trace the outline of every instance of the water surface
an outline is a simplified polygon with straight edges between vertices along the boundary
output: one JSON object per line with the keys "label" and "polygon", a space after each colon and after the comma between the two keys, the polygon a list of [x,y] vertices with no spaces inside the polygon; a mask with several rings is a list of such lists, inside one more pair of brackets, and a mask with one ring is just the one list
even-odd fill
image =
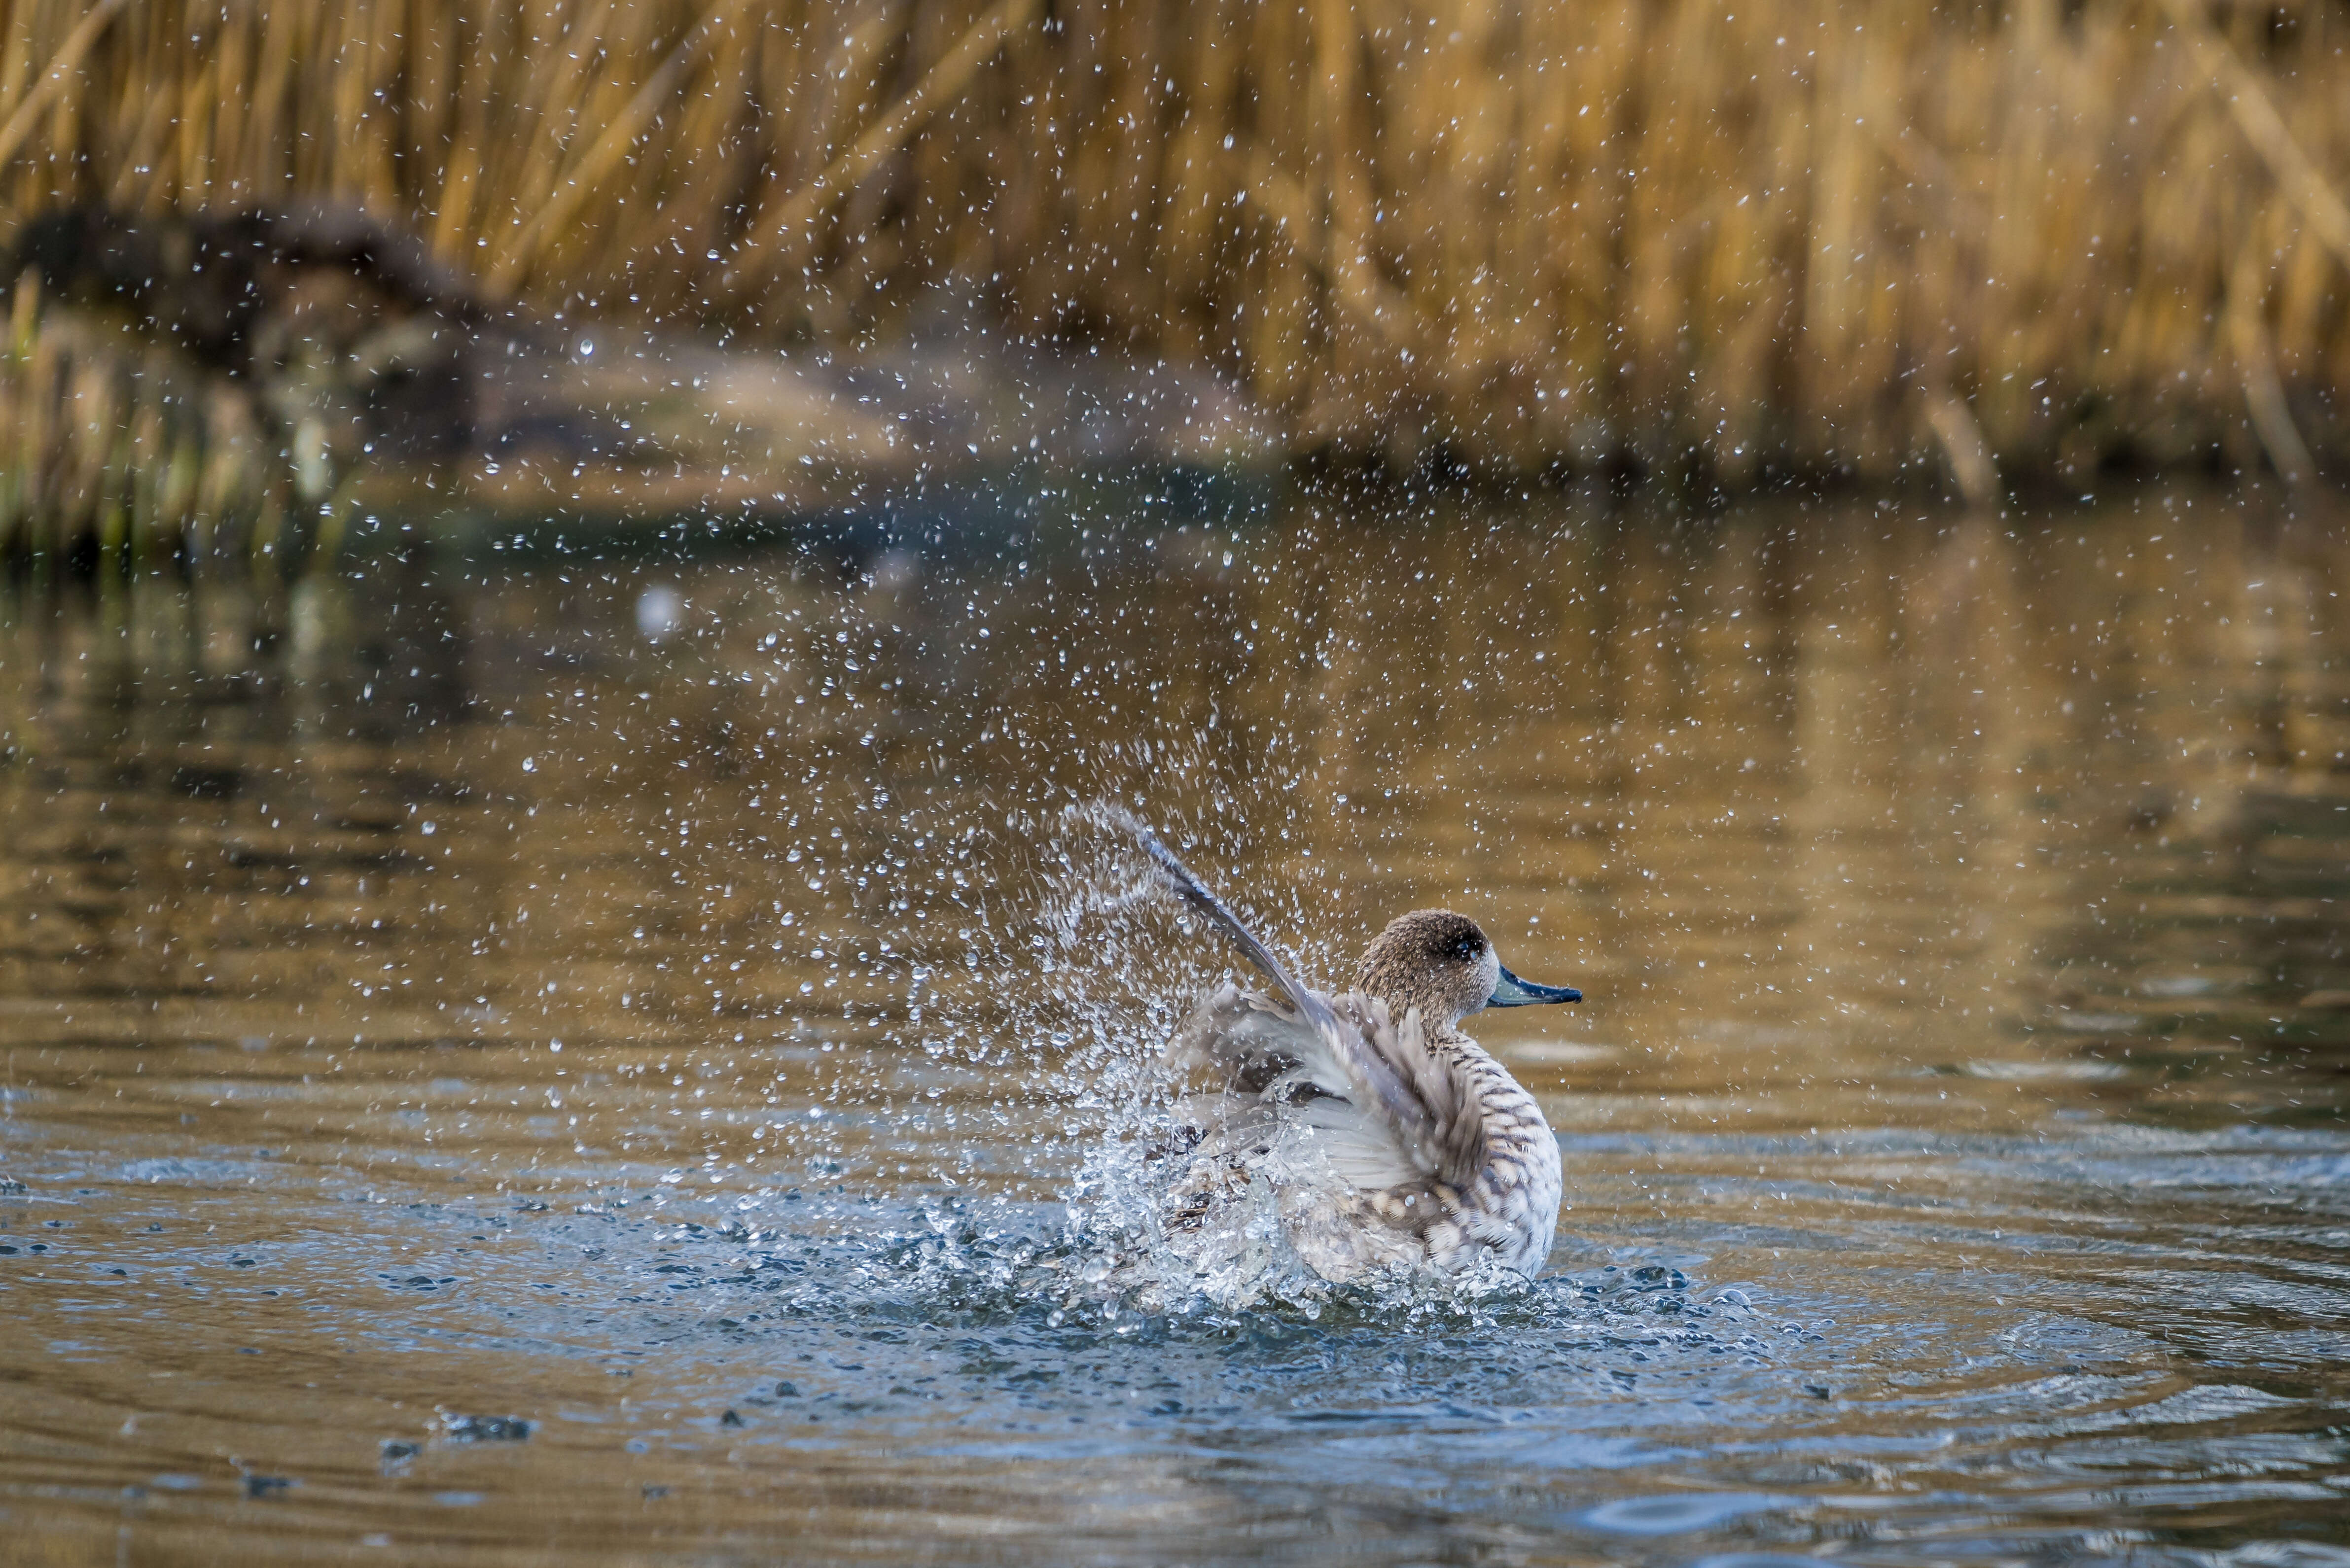
{"label": "water surface", "polygon": [[[99,591],[18,584],[0,609],[0,1531],[40,1563],[342,1554],[413,1561],[1728,1562],[2350,1563],[2350,518],[2159,490],[1985,522],[1907,504],[1770,504],[1700,517],[1552,496],[1513,504],[1301,502],[1239,528],[1107,514],[853,555],[819,549],[687,566],[390,562],[272,594],[144,579]],[[1100,828],[1110,805],[1139,809],[1326,980],[1395,911],[1437,901],[1474,913],[1520,974],[1585,989],[1583,1008],[1513,1010],[1473,1025],[1541,1096],[1564,1147],[1569,1205],[1546,1276],[1527,1288],[1415,1300],[1291,1289],[1144,1312],[1104,1276],[1122,1220],[1107,1148],[1151,1122],[1150,1049],[1225,964]]]}

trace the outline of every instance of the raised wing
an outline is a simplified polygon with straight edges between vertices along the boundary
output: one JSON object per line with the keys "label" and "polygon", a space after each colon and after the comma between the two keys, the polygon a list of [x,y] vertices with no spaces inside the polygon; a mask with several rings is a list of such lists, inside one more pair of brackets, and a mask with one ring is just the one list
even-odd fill
{"label": "raised wing", "polygon": [[1180,897],[1207,916],[1232,942],[1245,957],[1281,989],[1299,1012],[1317,1026],[1329,1017],[1328,1010],[1317,995],[1297,981],[1271,949],[1244,922],[1175,857],[1152,830],[1139,821],[1128,819],[1128,826]]}
{"label": "raised wing", "polygon": [[1172,854],[1147,826],[1128,816],[1127,824],[1178,894],[1223,930],[1240,950],[1286,994],[1300,1021],[1320,1040],[1327,1071],[1344,1075],[1348,1089],[1330,1088],[1367,1111],[1376,1110],[1409,1137],[1433,1137],[1426,1106],[1419,1098],[1414,1072],[1400,1072],[1386,1053],[1371,1045],[1359,1030],[1344,1028],[1325,997],[1302,984],[1253,930]]}
{"label": "raised wing", "polygon": [[1290,1100],[1302,1084],[1316,1092],[1294,1107],[1298,1117],[1316,1129],[1334,1170],[1360,1189],[1379,1190],[1440,1181],[1461,1190],[1472,1180],[1482,1139],[1476,1099],[1463,1091],[1448,1063],[1430,1045],[1416,1010],[1397,1023],[1383,1002],[1357,992],[1317,1001],[1330,1022],[1320,1031],[1279,999],[1225,983],[1197,1008],[1171,1042],[1170,1058],[1179,1067],[1217,1075],[1228,1092],[1268,1101]]}
{"label": "raised wing", "polygon": [[[1302,984],[1260,937],[1139,819],[1125,822],[1182,900],[1222,929],[1241,953],[1283,990],[1314,1043],[1300,1059],[1318,1087],[1387,1124],[1406,1149],[1438,1149],[1461,1140],[1462,1116],[1473,1120],[1473,1106],[1452,1085],[1452,1075],[1430,1047],[1416,1012],[1399,1025],[1387,1018],[1387,1006],[1364,996],[1355,1016],[1341,1022],[1321,993]],[[1378,1023],[1367,1010],[1378,1009]]]}

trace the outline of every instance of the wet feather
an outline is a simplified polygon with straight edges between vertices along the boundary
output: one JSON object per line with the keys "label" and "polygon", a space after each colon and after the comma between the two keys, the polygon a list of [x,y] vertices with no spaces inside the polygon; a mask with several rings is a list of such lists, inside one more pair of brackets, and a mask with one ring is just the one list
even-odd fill
{"label": "wet feather", "polygon": [[1456,1024],[1490,999],[1575,1000],[1577,992],[1526,985],[1507,973],[1473,922],[1449,911],[1416,910],[1391,924],[1367,951],[1357,988],[1333,996],[1305,987],[1264,942],[1145,830],[1139,830],[1169,880],[1276,984],[1280,995],[1224,983],[1201,1002],[1169,1042],[1169,1064],[1203,1086],[1180,1107],[1198,1137],[1167,1199],[1170,1232],[1209,1235],[1222,1212],[1262,1187],[1270,1192],[1296,1254],[1325,1277],[1344,1280],[1379,1268],[1422,1266],[1454,1272],[1489,1260],[1530,1275],[1540,1268],[1554,1238],[1563,1188],[1557,1143],[1533,1096]]}

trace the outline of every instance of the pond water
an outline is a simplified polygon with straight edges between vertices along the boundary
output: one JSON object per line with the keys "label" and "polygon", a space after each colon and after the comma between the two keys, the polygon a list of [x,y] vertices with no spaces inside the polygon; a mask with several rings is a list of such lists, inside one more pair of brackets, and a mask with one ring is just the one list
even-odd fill
{"label": "pond water", "polygon": [[[384,562],[265,596],[147,578],[106,590],[16,585],[0,613],[0,1527],[21,1563],[309,1556],[404,1561],[1494,1562],[2350,1563],[2350,517],[2213,493],[2153,489],[1988,522],[1907,503],[1774,504],[1694,516],[1555,494],[1510,504],[1302,499],[1237,527],[1104,514],[936,541],[668,564]],[[1536,1282],[1415,1297],[1301,1286],[1154,1304],[1120,1294],[1115,1151],[1161,1114],[1149,1054],[1230,958],[1177,914],[1104,825],[1133,808],[1326,981],[1392,912],[1438,901],[1476,915],[1521,975],[1584,988],[1584,1006],[1483,1015],[1470,1025],[1539,1095],[1564,1147],[1568,1209]]]}

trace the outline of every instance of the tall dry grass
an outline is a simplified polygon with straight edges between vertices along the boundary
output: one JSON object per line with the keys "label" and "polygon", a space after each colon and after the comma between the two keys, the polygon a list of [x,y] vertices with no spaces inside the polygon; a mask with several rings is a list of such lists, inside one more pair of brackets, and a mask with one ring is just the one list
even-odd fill
{"label": "tall dry grass", "polygon": [[614,313],[759,335],[839,341],[886,337],[941,300],[975,306],[1021,332],[1082,332],[1219,365],[1283,416],[1301,444],[1414,456],[1432,442],[1498,465],[1701,461],[1734,483],[1774,463],[1885,472],[1972,441],[2004,463],[2058,464],[2123,452],[2159,463],[2219,444],[2290,468],[2350,375],[2350,9],[2340,1],[2050,0],[1922,5],[1910,0],[9,0],[0,27],[0,209],[17,218],[61,202],[217,208],[328,195],[417,226],[441,255],[549,313]]}

